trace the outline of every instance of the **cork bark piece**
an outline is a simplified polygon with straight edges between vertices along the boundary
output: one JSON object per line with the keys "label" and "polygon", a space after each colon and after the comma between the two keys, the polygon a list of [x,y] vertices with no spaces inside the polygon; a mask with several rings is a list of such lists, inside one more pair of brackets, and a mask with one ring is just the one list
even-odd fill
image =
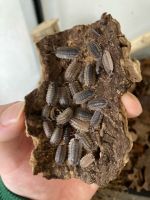
{"label": "cork bark piece", "polygon": [[[35,146],[31,156],[31,162],[33,170],[33,174],[43,173],[43,176],[48,179],[55,178],[67,179],[72,178],[78,178],[88,183],[95,183],[102,187],[106,185],[117,177],[128,160],[128,154],[132,147],[132,140],[128,132],[128,127],[125,109],[121,103],[120,98],[140,76],[140,71],[134,73],[135,65],[139,62],[134,62],[134,68],[130,59],[130,43],[121,32],[119,23],[109,15],[103,14],[100,20],[90,25],[80,25],[76,26],[71,29],[52,35],[48,35],[36,43],[42,64],[43,79],[38,88],[33,91],[25,97],[25,111],[27,134],[31,136]],[[131,75],[132,71],[134,74],[134,81]],[[131,63],[127,66],[125,63]],[[72,87],[71,92],[69,87]]]}

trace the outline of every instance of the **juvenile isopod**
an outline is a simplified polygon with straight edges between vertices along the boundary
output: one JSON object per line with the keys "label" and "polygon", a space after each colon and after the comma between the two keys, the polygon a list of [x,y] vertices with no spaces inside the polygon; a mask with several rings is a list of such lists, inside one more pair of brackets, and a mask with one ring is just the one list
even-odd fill
{"label": "juvenile isopod", "polygon": [[107,100],[103,98],[98,97],[94,99],[93,99],[88,102],[88,105],[87,105],[90,110],[96,111],[100,111],[101,109],[106,107],[108,103],[108,101]]}
{"label": "juvenile isopod", "polygon": [[69,83],[69,88],[72,95],[72,96],[76,93],[82,90],[80,83],[78,81],[74,81]]}
{"label": "juvenile isopod", "polygon": [[55,161],[58,165],[62,165],[64,163],[66,156],[67,152],[67,148],[65,144],[60,144],[57,148],[55,155]]}
{"label": "juvenile isopod", "polygon": [[80,165],[79,164],[82,152],[82,145],[78,139],[72,138],[74,139],[71,139],[69,143],[68,154],[68,164],[72,166]]}
{"label": "juvenile isopod", "polygon": [[79,82],[83,84],[84,82],[84,68],[82,66],[81,72],[79,74],[78,78]]}
{"label": "juvenile isopod", "polygon": [[86,102],[91,99],[94,95],[94,92],[93,91],[89,89],[84,89],[86,90],[83,90],[77,93],[73,96],[73,99],[76,104],[82,104]]}
{"label": "juvenile isopod", "polygon": [[102,51],[101,47],[98,43],[94,42],[89,42],[88,44],[88,48],[90,52],[95,58],[96,59],[100,59],[102,56]]}
{"label": "juvenile isopod", "polygon": [[42,112],[42,117],[46,119],[49,118],[49,113],[50,115],[49,111],[50,113],[49,106],[47,104],[43,107]]}
{"label": "juvenile isopod", "polygon": [[80,132],[82,133],[78,132],[80,133],[76,133],[76,137],[80,139],[82,144],[83,144],[84,148],[85,149],[90,152],[96,150],[97,146],[95,146],[93,142],[88,133]]}
{"label": "juvenile isopod", "polygon": [[102,55],[102,60],[103,66],[105,70],[108,75],[111,75],[113,71],[113,63],[112,58],[109,51],[108,50],[104,50],[103,57]]}
{"label": "juvenile isopod", "polygon": [[92,153],[89,153],[87,154],[81,158],[80,162],[80,166],[83,168],[86,168],[90,166],[95,160],[95,159]]}
{"label": "juvenile isopod", "polygon": [[64,128],[63,139],[64,143],[67,144],[69,143],[72,133],[72,127],[68,125]]}
{"label": "juvenile isopod", "polygon": [[91,86],[95,84],[96,77],[95,70],[95,66],[93,64],[89,64],[85,66],[84,73],[84,80],[85,86]]}
{"label": "juvenile isopod", "polygon": [[95,111],[92,117],[90,122],[90,126],[94,128],[97,128],[98,126],[101,122],[103,116],[101,112],[99,111]]}
{"label": "juvenile isopod", "polygon": [[54,130],[50,139],[50,143],[54,145],[58,145],[60,142],[62,138],[63,132],[63,128],[61,127],[56,127]]}
{"label": "juvenile isopod", "polygon": [[55,105],[57,103],[58,97],[58,88],[56,83],[55,82],[51,82],[48,87],[48,88],[46,96],[46,101],[48,105]]}
{"label": "juvenile isopod", "polygon": [[74,59],[70,64],[66,70],[65,72],[65,76],[64,74],[66,80],[70,82],[74,81],[77,77],[80,71],[81,66],[79,65],[81,64],[78,64],[76,59]]}
{"label": "juvenile isopod", "polygon": [[90,121],[92,117],[92,113],[85,109],[79,108],[78,107],[75,111],[75,113],[74,117],[83,121]]}
{"label": "juvenile isopod", "polygon": [[69,106],[71,102],[71,98],[68,92],[67,87],[61,87],[60,98],[59,97],[59,102],[61,106],[65,107]]}
{"label": "juvenile isopod", "polygon": [[80,120],[81,119],[74,118],[73,117],[70,121],[71,126],[79,131],[84,132],[88,132],[89,130],[89,122]]}
{"label": "juvenile isopod", "polygon": [[47,138],[50,138],[53,132],[54,128],[52,122],[48,121],[43,121],[43,129],[45,134]]}
{"label": "juvenile isopod", "polygon": [[63,59],[72,59],[78,56],[79,54],[79,48],[75,47],[59,47],[57,48],[55,53],[56,57]]}
{"label": "juvenile isopod", "polygon": [[62,124],[62,125],[66,123],[72,118],[73,114],[73,110],[69,107],[67,108],[63,111],[63,112],[58,115],[56,119],[57,123],[58,124]]}

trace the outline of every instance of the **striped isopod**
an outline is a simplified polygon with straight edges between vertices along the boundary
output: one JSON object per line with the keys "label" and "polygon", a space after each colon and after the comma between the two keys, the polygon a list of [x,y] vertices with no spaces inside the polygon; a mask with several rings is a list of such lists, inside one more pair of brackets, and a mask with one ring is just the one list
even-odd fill
{"label": "striped isopod", "polygon": [[88,133],[83,132],[79,132],[79,134],[77,131],[76,136],[79,140],[80,138],[81,143],[83,144],[84,148],[85,149],[90,152],[90,151],[94,151],[97,147],[94,145],[92,140],[88,134]]}
{"label": "striped isopod", "polygon": [[57,103],[58,97],[58,88],[56,83],[55,82],[51,82],[48,87],[47,93],[46,96],[46,101],[48,105],[53,105]]}
{"label": "striped isopod", "polygon": [[91,119],[90,124],[91,127],[97,128],[98,126],[101,122],[103,116],[101,112],[99,111],[95,111]]}
{"label": "striped isopod", "polygon": [[48,121],[43,121],[43,129],[45,134],[47,138],[50,138],[53,132],[54,128],[52,122]]}
{"label": "striped isopod", "polygon": [[86,102],[91,99],[94,95],[94,92],[93,91],[89,89],[84,89],[86,90],[83,90],[77,93],[73,96],[73,99],[76,104],[82,104]]}
{"label": "striped isopod", "polygon": [[100,45],[95,42],[92,41],[87,44],[89,45],[87,45],[90,52],[95,58],[96,59],[100,59],[102,56],[102,50]]}
{"label": "striped isopod", "polygon": [[89,153],[87,154],[81,158],[80,162],[80,166],[83,168],[86,168],[90,166],[95,160],[95,159],[92,153]]}
{"label": "striped isopod", "polygon": [[113,63],[112,58],[109,51],[108,50],[104,50],[103,57],[102,55],[102,60],[103,66],[108,75],[111,75],[113,71]]}
{"label": "striped isopod", "polygon": [[73,117],[70,121],[71,126],[79,131],[84,132],[88,132],[89,130],[89,122],[80,120],[81,119],[74,118]]}
{"label": "striped isopod", "polygon": [[42,114],[41,114],[43,118],[48,119],[46,118],[50,118],[49,117],[50,112],[49,114],[50,111],[49,106],[47,104],[43,107],[42,112]]}
{"label": "striped isopod", "polygon": [[78,107],[75,111],[75,113],[74,117],[83,121],[90,121],[92,117],[92,113],[85,109],[79,108]]}
{"label": "striped isopod", "polygon": [[80,83],[84,83],[84,68],[82,66],[81,72],[79,74],[78,79]]}
{"label": "striped isopod", "polygon": [[67,153],[67,149],[66,144],[60,144],[57,148],[55,155],[55,160],[56,164],[61,165],[64,163],[66,156]]}
{"label": "striped isopod", "polygon": [[78,165],[81,157],[82,151],[82,145],[78,139],[72,138],[74,139],[71,139],[69,143],[68,154],[68,164],[72,166],[74,166]]}
{"label": "striped isopod", "polygon": [[79,65],[81,64],[78,64],[76,59],[74,59],[70,64],[66,70],[65,72],[65,76],[64,74],[66,80],[70,82],[74,81],[77,77],[80,71],[81,66]]}
{"label": "striped isopod", "polygon": [[63,112],[58,115],[56,119],[57,123],[58,124],[62,124],[62,125],[66,123],[72,118],[73,114],[73,110],[69,107],[67,108],[63,111]]}
{"label": "striped isopod", "polygon": [[60,105],[64,107],[65,107],[69,106],[71,102],[71,98],[66,87],[61,87],[61,92],[59,100]]}
{"label": "striped isopod", "polygon": [[107,106],[108,102],[105,98],[102,98],[98,97],[94,99],[93,99],[87,103],[89,104],[87,105],[90,110],[99,111],[103,108],[105,108]]}
{"label": "striped isopod", "polygon": [[64,128],[60,127],[57,126],[54,130],[50,139],[50,143],[54,145],[58,145],[60,142],[62,138],[63,133],[63,129]]}
{"label": "striped isopod", "polygon": [[67,144],[69,143],[72,133],[72,127],[68,125],[64,128],[63,139],[64,143]]}
{"label": "striped isopod", "polygon": [[89,64],[85,66],[84,73],[84,80],[85,86],[91,86],[95,84],[96,77],[95,70],[95,66],[93,64]]}
{"label": "striped isopod", "polygon": [[55,53],[56,57],[64,59],[72,59],[78,56],[79,54],[79,48],[75,47],[59,47],[57,48]]}
{"label": "striped isopod", "polygon": [[72,95],[72,96],[76,93],[82,90],[80,83],[78,81],[74,81],[69,83],[69,88]]}

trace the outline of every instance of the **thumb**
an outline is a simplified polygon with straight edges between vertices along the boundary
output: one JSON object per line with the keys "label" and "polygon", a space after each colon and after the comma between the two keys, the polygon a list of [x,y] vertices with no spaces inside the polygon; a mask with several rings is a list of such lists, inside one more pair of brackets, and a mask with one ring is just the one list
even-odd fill
{"label": "thumb", "polygon": [[16,102],[16,103],[0,106],[0,164],[1,162],[0,169],[0,174],[4,174],[6,170],[8,172],[7,168],[11,170],[16,167],[16,162],[19,158],[20,154],[20,144],[24,143],[25,134],[23,134],[24,130],[24,114],[23,116],[24,103],[22,102]]}

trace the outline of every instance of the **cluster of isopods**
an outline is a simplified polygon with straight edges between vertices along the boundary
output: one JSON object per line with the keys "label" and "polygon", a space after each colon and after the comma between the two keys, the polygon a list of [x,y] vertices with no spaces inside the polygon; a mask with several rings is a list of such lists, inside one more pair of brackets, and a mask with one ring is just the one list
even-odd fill
{"label": "cluster of isopods", "polygon": [[[94,90],[92,86],[95,85],[96,77],[99,73],[99,69],[101,60],[105,70],[109,75],[112,74],[113,68],[113,62],[110,54],[108,50],[103,50],[97,43],[93,42],[89,42],[87,45],[87,49],[94,59],[96,63],[96,66],[92,63],[87,64],[83,69],[79,66],[77,62],[77,58],[80,53],[80,49],[75,47],[61,47],[57,48],[55,54],[57,58],[66,59],[70,59],[71,62],[64,73],[65,84],[59,86],[58,82],[50,82],[47,90],[46,97],[46,104],[42,110],[43,124],[43,129],[45,133],[46,137],[50,138],[50,144],[56,146],[55,160],[56,164],[61,165],[67,160],[70,166],[75,166],[79,165],[83,168],[87,167],[95,161],[94,152],[97,148],[90,134],[90,130],[94,130],[98,127],[102,120],[103,116],[101,110],[108,105],[108,101],[101,97],[95,95]],[[82,152],[86,150],[86,154],[82,157]]]}

